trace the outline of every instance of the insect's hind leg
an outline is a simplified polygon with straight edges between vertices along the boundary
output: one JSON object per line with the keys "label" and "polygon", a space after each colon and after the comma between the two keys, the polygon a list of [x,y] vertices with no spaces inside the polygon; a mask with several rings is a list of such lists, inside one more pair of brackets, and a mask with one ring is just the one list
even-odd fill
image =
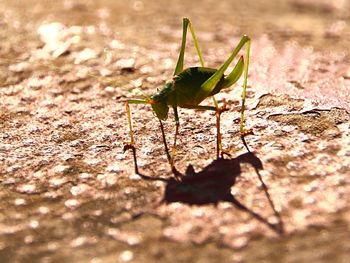
{"label": "insect's hind leg", "polygon": [[[244,117],[245,107],[246,91],[247,85],[248,71],[250,52],[250,45],[251,39],[246,35],[244,35],[229,57],[224,63],[216,72],[216,73],[209,78],[206,82],[202,84],[200,92],[197,96],[204,97],[208,97],[213,90],[219,82],[223,75],[226,70],[243,47],[246,44],[246,53],[245,62],[243,68],[243,74],[244,78],[242,96],[242,105],[240,123],[240,132],[242,140],[246,135],[253,133],[251,129],[244,129]],[[230,82],[234,80],[236,76],[230,74],[229,81]],[[239,74],[239,71],[236,72]]]}
{"label": "insect's hind leg", "polygon": [[167,143],[165,135],[164,128],[162,121],[159,118],[160,125],[162,136],[164,146],[166,155],[169,163],[171,163],[171,157],[169,153],[169,149]]}
{"label": "insect's hind leg", "polygon": [[199,44],[196,37],[191,21],[187,18],[183,18],[183,26],[182,41],[178,59],[174,73],[174,75],[177,75],[183,71],[184,64],[185,50],[186,46],[187,30],[189,28],[191,33],[200,62],[201,66],[204,67],[204,63],[202,54],[200,50]]}
{"label": "insect's hind leg", "polygon": [[253,130],[251,129],[245,129],[244,126],[244,118],[245,106],[246,92],[247,84],[248,72],[250,53],[250,49],[251,41],[248,37],[246,49],[246,54],[243,72],[244,82],[243,81],[242,100],[241,110],[240,125],[240,134],[244,144],[249,152],[249,148],[248,148],[244,139],[245,136],[253,134]]}

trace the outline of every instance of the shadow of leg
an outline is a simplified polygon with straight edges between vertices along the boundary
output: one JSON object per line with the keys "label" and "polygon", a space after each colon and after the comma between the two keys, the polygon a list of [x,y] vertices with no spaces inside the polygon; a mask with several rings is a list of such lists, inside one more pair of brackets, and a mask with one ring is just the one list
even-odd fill
{"label": "shadow of leg", "polygon": [[[260,170],[263,170],[263,165],[260,159],[253,153],[249,151],[249,148],[247,148],[248,152],[236,158],[239,159],[239,163],[247,163],[253,166],[253,167],[262,186],[263,190],[271,208],[272,209],[275,216],[278,221],[277,226],[275,224],[274,226],[278,231],[280,235],[284,234],[284,225],[281,216],[275,208],[275,206],[271,197],[269,193],[267,185],[264,182],[260,173]],[[242,139],[245,144],[245,141],[243,137]],[[248,147],[247,144],[246,147]]]}
{"label": "shadow of leg", "polygon": [[265,184],[259,171],[259,170],[255,168],[255,171],[263,188],[264,192],[266,196],[270,206],[274,213],[274,214],[278,221],[277,225],[281,235],[285,234],[284,233],[284,224],[280,214],[279,213],[275,208],[275,206],[269,193],[267,185]]}
{"label": "shadow of leg", "polygon": [[136,149],[133,145],[129,144],[125,144],[127,145],[124,145],[123,151],[126,152],[128,150],[132,150],[133,154],[134,163],[135,173],[138,174],[139,174],[138,166],[137,161],[136,153]]}
{"label": "shadow of leg", "polygon": [[262,217],[262,216],[255,212],[250,209],[237,200],[234,196],[230,195],[232,196],[228,196],[226,201],[233,203],[238,209],[244,211],[248,213],[252,216],[257,220],[264,224],[279,235],[283,235],[283,232],[280,227],[280,224],[273,224],[269,222],[268,221],[268,220]]}

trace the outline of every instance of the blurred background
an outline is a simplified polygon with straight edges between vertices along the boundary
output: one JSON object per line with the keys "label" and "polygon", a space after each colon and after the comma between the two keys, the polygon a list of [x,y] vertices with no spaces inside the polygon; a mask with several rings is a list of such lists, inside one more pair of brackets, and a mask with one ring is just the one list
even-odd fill
{"label": "blurred background", "polygon": [[212,0],[196,1],[121,1],[117,0],[85,1],[73,0],[51,1],[47,0],[31,1],[11,1],[1,0],[2,30],[17,30],[18,34],[29,34],[42,23],[61,22],[68,26],[77,25],[87,26],[94,25],[96,30],[107,31],[107,29],[120,38],[134,43],[147,45],[164,43],[170,30],[179,31],[179,22],[183,16],[190,17],[198,32],[211,32],[215,34],[216,38],[210,40],[218,41],[227,35],[236,36],[248,34],[254,38],[266,35],[278,43],[292,39],[304,45],[311,45],[319,49],[326,48],[336,49],[347,48],[346,44],[349,39],[349,1],[343,0],[328,1],[324,0],[303,0],[243,1],[216,1]]}

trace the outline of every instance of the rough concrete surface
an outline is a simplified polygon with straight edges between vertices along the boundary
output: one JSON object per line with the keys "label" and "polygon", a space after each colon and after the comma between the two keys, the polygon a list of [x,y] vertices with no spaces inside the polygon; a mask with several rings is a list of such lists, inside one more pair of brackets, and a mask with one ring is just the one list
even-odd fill
{"label": "rough concrete surface", "polygon": [[[350,42],[350,2],[345,0],[231,1],[119,1],[105,0],[23,1],[1,0],[0,8],[0,262],[305,262],[348,262],[350,255],[350,121],[350,65],[348,49]],[[243,34],[249,34],[252,39],[251,58],[249,70],[246,127],[253,128],[254,134],[246,137],[249,153],[239,138],[240,99],[242,82],[216,96],[220,106],[226,100],[229,110],[222,114],[221,124],[223,147],[231,156],[216,160],[216,138],[215,117],[214,113],[180,109],[180,132],[175,163],[181,180],[175,180],[165,155],[158,121],[148,105],[131,105],[139,174],[135,174],[132,151],[123,152],[123,143],[129,141],[128,125],[123,100],[151,95],[172,77],[181,41],[182,19],[185,15],[192,20],[207,66],[218,67],[228,56]],[[193,42],[189,39],[185,57],[187,67],[199,64]],[[172,111],[164,127],[168,143],[172,142],[175,127]],[[212,104],[209,99],[202,104]]]}

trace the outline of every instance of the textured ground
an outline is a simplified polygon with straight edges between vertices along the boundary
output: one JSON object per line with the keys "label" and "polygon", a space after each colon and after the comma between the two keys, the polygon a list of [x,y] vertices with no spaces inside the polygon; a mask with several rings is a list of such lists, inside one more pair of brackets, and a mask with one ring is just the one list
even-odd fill
{"label": "textured ground", "polygon": [[[350,63],[348,49],[350,42],[350,1],[301,0],[275,1],[260,4],[255,1],[177,1],[170,4],[166,1],[83,1],[2,1],[0,8],[0,262],[312,262],[346,262],[350,256],[350,117]],[[223,146],[232,156],[223,160],[215,160],[215,118],[212,113],[180,109],[180,133],[176,167],[184,177],[181,183],[174,181],[164,153],[159,124],[148,106],[131,105],[137,148],[137,158],[141,176],[134,173],[132,152],[123,153],[123,143],[129,140],[123,100],[152,94],[170,78],[175,66],[181,39],[181,18],[189,16],[194,24],[207,66],[217,67],[226,59],[242,34],[248,33],[252,39],[246,126],[253,128],[255,134],[246,138],[252,153],[248,153],[238,136],[241,83],[217,96],[219,102],[227,101],[230,110],[222,115]],[[194,48],[190,40],[185,58],[187,66],[199,64]],[[172,112],[164,127],[168,141],[172,141],[174,125]]]}

